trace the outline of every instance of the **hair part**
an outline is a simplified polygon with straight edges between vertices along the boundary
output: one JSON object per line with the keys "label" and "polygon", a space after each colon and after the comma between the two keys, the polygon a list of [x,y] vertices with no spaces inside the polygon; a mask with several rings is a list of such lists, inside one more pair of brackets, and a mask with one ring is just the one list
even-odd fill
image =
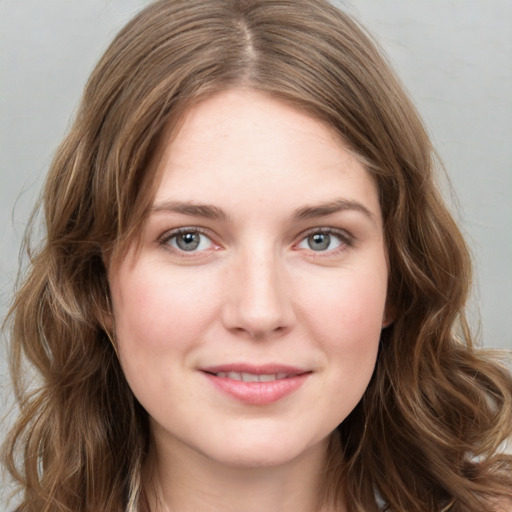
{"label": "hair part", "polygon": [[[417,112],[379,50],[356,22],[323,0],[159,0],[139,13],[115,38],[90,77],[74,124],[55,155],[43,193],[46,239],[31,259],[29,271],[11,306],[11,367],[21,412],[4,447],[4,456],[8,469],[24,491],[20,512],[102,510],[106,512],[135,511],[142,500],[141,469],[150,447],[148,418],[126,383],[104,320],[110,313],[106,259],[121,258],[147,217],[158,182],[156,172],[163,135],[173,137],[188,106],[219,91],[239,87],[255,89],[294,105],[331,126],[343,142],[365,165],[378,184],[390,265],[389,298],[396,320],[383,331],[375,374],[361,402],[333,435],[325,501],[334,504],[345,501],[350,511],[378,511],[380,495],[387,509],[420,512],[439,510],[486,512],[490,500],[509,495],[512,484],[512,458],[496,451],[512,430],[512,379],[507,369],[473,346],[463,312],[472,280],[467,246],[434,185],[434,151]],[[38,371],[40,386],[27,391],[22,380],[25,361]]]}

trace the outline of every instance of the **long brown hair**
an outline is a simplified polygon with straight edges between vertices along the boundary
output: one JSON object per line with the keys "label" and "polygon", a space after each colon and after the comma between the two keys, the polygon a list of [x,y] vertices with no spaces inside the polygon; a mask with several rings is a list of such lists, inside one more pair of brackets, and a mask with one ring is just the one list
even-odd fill
{"label": "long brown hair", "polygon": [[[389,301],[396,321],[383,331],[375,374],[361,402],[335,432],[325,500],[346,503],[349,511],[488,511],[490,502],[512,494],[512,457],[500,454],[498,447],[512,432],[512,378],[507,369],[473,344],[463,313],[471,281],[469,256],[464,241],[434,185],[435,154],[417,112],[376,47],[358,24],[324,0],[160,0],[143,10],[116,37],[89,79],[75,122],[52,162],[42,199],[46,237],[31,254],[29,269],[10,310],[12,375],[21,412],[4,446],[5,464],[23,491],[20,512],[136,511],[141,501],[140,473],[149,445],[148,418],[126,383],[103,319],[110,308],[104,257],[120,257],[144,221],[153,198],[158,147],[163,131],[173,131],[190,103],[225,88],[244,86],[263,91],[298,107],[329,124],[367,167],[378,184],[390,265]],[[24,381],[25,364],[36,370],[36,384]]]}

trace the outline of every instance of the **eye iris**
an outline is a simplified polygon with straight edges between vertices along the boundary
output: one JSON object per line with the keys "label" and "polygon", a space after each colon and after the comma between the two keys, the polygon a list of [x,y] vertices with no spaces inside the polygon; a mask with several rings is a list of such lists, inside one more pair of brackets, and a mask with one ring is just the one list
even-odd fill
{"label": "eye iris", "polygon": [[178,247],[182,250],[186,251],[190,251],[194,250],[199,246],[200,242],[200,237],[199,233],[189,232],[180,234],[176,238],[176,243]]}
{"label": "eye iris", "polygon": [[328,248],[330,244],[330,235],[326,233],[315,233],[315,234],[308,236],[308,244],[311,249],[317,251],[324,250]]}

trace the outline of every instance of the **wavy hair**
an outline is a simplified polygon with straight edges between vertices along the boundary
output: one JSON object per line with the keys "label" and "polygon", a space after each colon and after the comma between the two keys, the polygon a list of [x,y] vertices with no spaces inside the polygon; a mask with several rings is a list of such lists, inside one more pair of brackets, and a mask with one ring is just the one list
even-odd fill
{"label": "wavy hair", "polygon": [[[373,176],[378,186],[390,264],[389,299],[396,321],[383,331],[375,372],[361,402],[333,434],[325,497],[334,510],[342,498],[351,512],[391,511],[426,512],[442,510],[488,512],[491,502],[512,496],[512,458],[497,449],[512,432],[512,378],[505,365],[472,343],[464,312],[471,281],[470,260],[464,240],[434,185],[435,153],[417,112],[376,45],[355,21],[324,0],[159,0],[140,12],[116,37],[89,78],[75,121],[52,162],[42,198],[46,237],[30,255],[29,267],[9,311],[11,367],[20,413],[4,446],[4,461],[23,492],[19,512],[133,512],[145,506],[140,474],[149,446],[148,418],[126,383],[104,320],[110,308],[104,257],[121,258],[128,242],[137,236],[155,194],[155,171],[162,134],[176,130],[188,105],[227,88],[249,87],[287,102],[330,125]],[[27,366],[36,370],[35,382],[24,380]]]}

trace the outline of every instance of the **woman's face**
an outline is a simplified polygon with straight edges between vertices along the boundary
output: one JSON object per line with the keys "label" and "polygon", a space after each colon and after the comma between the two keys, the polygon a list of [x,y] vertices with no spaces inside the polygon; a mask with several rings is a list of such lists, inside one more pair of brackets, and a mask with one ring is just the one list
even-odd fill
{"label": "woman's face", "polygon": [[257,466],[283,464],[313,450],[323,450],[330,433],[343,421],[361,399],[373,372],[385,311],[388,270],[377,187],[368,173],[324,124],[280,101],[253,91],[231,90],[206,99],[190,109],[177,136],[167,146],[159,168],[161,179],[150,215],[143,229],[140,247],[135,241],[122,261],[109,269],[114,316],[113,320],[121,364],[132,391],[149,414],[156,448],[199,454],[211,460],[230,465]]}

